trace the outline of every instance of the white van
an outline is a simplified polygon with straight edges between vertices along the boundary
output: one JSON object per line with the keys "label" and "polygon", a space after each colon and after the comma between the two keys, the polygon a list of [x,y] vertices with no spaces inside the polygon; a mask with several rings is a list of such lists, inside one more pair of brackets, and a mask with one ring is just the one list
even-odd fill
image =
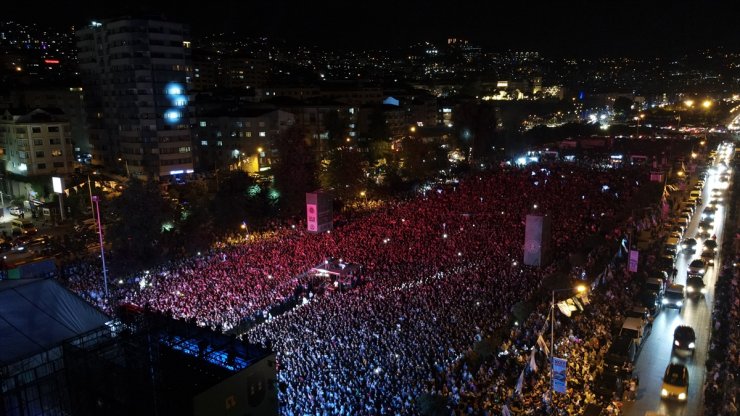
{"label": "white van", "polygon": [[621,329],[619,335],[628,334],[633,338],[638,349],[640,348],[645,339],[649,334],[650,329],[650,325],[642,319],[634,317],[630,317],[625,319]]}

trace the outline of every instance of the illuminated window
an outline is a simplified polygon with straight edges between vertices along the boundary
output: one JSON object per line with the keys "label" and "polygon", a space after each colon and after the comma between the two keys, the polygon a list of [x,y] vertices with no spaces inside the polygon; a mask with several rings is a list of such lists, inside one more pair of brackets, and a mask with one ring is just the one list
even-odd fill
{"label": "illuminated window", "polygon": [[223,142],[221,141],[217,141],[217,146],[223,146]]}
{"label": "illuminated window", "polygon": [[205,127],[207,126],[207,122],[205,121],[200,121],[199,125],[201,126],[199,127]]}
{"label": "illuminated window", "polygon": [[201,145],[206,146],[208,145],[208,141],[207,140],[203,140],[202,142],[201,140]]}
{"label": "illuminated window", "polygon": [[252,132],[248,131],[246,132],[245,133],[245,137],[250,138],[252,137]]}
{"label": "illuminated window", "polygon": [[59,149],[54,149],[53,151],[52,149],[51,155],[55,157],[62,156],[62,151]]}
{"label": "illuminated window", "polygon": [[266,132],[262,131],[260,132],[259,133],[259,137],[266,137]]}

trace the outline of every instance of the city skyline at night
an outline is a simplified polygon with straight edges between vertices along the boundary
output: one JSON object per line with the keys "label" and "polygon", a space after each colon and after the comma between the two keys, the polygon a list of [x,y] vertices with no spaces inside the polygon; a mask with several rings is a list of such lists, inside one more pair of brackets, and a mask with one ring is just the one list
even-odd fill
{"label": "city skyline at night", "polygon": [[6,19],[48,24],[57,27],[81,26],[95,19],[100,20],[127,14],[158,14],[190,25],[195,34],[233,32],[250,36],[270,36],[296,43],[305,43],[339,49],[386,48],[419,41],[439,41],[452,37],[463,38],[487,48],[502,50],[511,49],[537,50],[554,54],[594,55],[620,53],[659,55],[701,48],[724,46],[732,48],[738,46],[738,34],[733,29],[729,4],[724,2],[701,3],[684,1],[597,3],[581,1],[528,5],[517,3],[433,3],[413,1],[400,4],[387,1],[357,4],[349,3],[320,4],[282,0],[267,2],[248,2],[228,1],[194,7],[171,1],[160,0],[153,2],[133,2],[115,5],[88,1],[70,3],[62,2],[47,5],[41,14],[22,3],[10,4],[5,14]]}

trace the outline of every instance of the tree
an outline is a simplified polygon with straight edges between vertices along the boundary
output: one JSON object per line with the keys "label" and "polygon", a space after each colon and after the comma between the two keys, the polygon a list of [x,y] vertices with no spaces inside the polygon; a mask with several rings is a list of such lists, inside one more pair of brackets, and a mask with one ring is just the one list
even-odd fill
{"label": "tree", "polygon": [[211,203],[211,211],[213,216],[215,232],[219,234],[228,234],[237,230],[241,223],[247,219],[247,210],[248,192],[250,187],[255,185],[255,181],[243,171],[231,171],[222,175],[219,181],[219,185],[218,190]]}
{"label": "tree", "polygon": [[303,129],[298,126],[293,126],[282,133],[275,143],[279,159],[274,165],[274,182],[277,194],[278,205],[283,215],[296,215],[302,211],[305,204],[305,193],[315,190],[317,186],[317,164],[313,153],[306,141]]}
{"label": "tree", "polygon": [[348,120],[344,117],[341,116],[339,110],[327,112],[325,115],[324,122],[327,131],[328,141],[327,139],[328,150],[332,150],[335,149],[343,144],[348,132]]}
{"label": "tree", "polygon": [[[180,243],[174,242],[172,243],[181,245],[185,252],[190,253],[209,247],[214,238],[214,229],[213,225],[214,219],[211,208],[211,201],[209,197],[207,185],[204,181],[190,182],[180,188],[176,188],[179,201],[175,238]],[[169,193],[174,196],[174,192]]]}
{"label": "tree", "polygon": [[440,171],[448,168],[449,164],[446,151],[439,146],[433,143],[426,143],[416,138],[405,138],[402,144],[403,168],[404,175],[413,181],[419,181],[436,176]]}
{"label": "tree", "polygon": [[145,183],[138,179],[132,177],[127,188],[115,199],[110,202],[109,212],[103,219],[104,225],[108,220],[106,239],[111,244],[114,255],[112,259],[117,266],[123,269],[128,270],[155,265],[164,255],[167,248],[162,242],[173,220],[173,212],[172,205],[163,196],[157,184],[151,180]]}
{"label": "tree", "polygon": [[493,151],[497,139],[495,107],[489,104],[482,104],[470,102],[461,105],[454,114],[455,118],[454,123],[457,129],[457,147],[464,151],[472,161],[483,160],[489,157]]}
{"label": "tree", "polygon": [[390,136],[390,130],[388,126],[385,114],[381,105],[372,110],[369,116],[367,136],[372,140],[382,140],[387,141]]}
{"label": "tree", "polygon": [[629,98],[622,96],[620,96],[615,99],[613,106],[614,113],[619,116],[623,117],[630,113],[631,109],[632,111],[633,101]]}
{"label": "tree", "polygon": [[351,148],[345,146],[336,149],[330,154],[329,163],[322,177],[322,184],[327,188],[334,188],[337,196],[341,198],[351,198],[357,196],[364,187],[364,174],[362,157],[356,148]]}

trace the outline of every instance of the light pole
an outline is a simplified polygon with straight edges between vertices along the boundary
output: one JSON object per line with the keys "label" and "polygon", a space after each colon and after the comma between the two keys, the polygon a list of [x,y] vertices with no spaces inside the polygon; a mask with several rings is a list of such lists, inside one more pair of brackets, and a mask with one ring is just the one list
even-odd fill
{"label": "light pole", "polygon": [[124,161],[125,165],[125,166],[127,177],[130,177],[130,173],[129,168],[127,161],[127,159],[118,157],[118,161],[121,162],[119,161]]}
{"label": "light pole", "polygon": [[637,116],[634,118],[636,121],[636,139],[639,139],[639,132],[640,120],[645,118],[645,114],[639,114],[639,116]]}
{"label": "light pole", "polygon": [[551,307],[550,310],[551,314],[550,318],[551,324],[551,336],[550,359],[550,366],[551,368],[550,377],[551,375],[549,391],[550,389],[550,402],[553,415],[555,413],[554,390],[554,359],[555,355],[554,340],[554,328],[555,306],[555,293],[575,290],[579,293],[582,293],[586,291],[586,286],[582,285],[578,285],[577,287],[573,288],[574,287],[559,289],[552,289]]}
{"label": "light pole", "polygon": [[246,221],[243,221],[241,225],[241,229],[245,230],[245,241],[248,241],[249,237],[249,231],[247,222]]}
{"label": "light pole", "polygon": [[99,203],[99,197],[96,195],[91,197],[96,206],[98,230],[101,253],[102,265],[104,281],[104,286],[106,299],[110,298],[109,297],[108,286],[107,274],[107,270],[105,261],[104,250],[103,236],[102,229],[102,220],[100,216]]}

